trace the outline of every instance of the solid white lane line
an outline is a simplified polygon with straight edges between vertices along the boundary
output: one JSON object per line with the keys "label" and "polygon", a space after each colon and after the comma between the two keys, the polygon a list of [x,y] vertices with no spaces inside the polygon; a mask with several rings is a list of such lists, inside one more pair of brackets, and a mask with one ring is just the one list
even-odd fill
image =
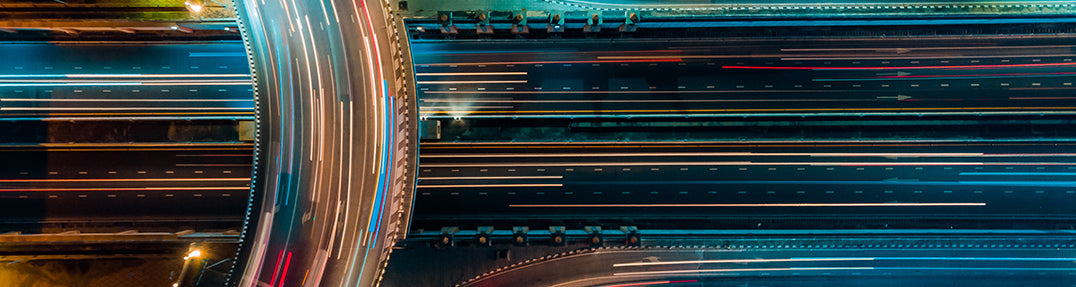
{"label": "solid white lane line", "polygon": [[441,73],[416,73],[415,76],[502,76],[527,75],[527,72],[445,72]]}
{"label": "solid white lane line", "polygon": [[65,98],[61,99],[51,98],[2,98],[0,101],[5,102],[252,102],[254,99],[109,99],[99,98],[83,99]]}
{"label": "solid white lane line", "polygon": [[102,110],[112,111],[117,110],[151,110],[155,111],[164,110],[254,110],[254,107],[173,107],[0,107],[0,110],[11,111],[48,111],[52,110],[57,111],[70,111],[93,110],[101,111]]}
{"label": "solid white lane line", "polygon": [[740,259],[718,260],[698,260],[676,261],[646,262],[639,262],[621,263],[613,264],[613,267],[653,266],[660,265],[700,264],[740,263],[755,263],[778,262],[807,262],[830,261],[869,261],[874,260],[874,258],[868,257],[838,257],[830,258],[821,257],[817,258],[798,258],[776,259]]}
{"label": "solid white lane line", "polygon": [[468,106],[464,107],[442,106],[422,106],[421,109],[458,109],[462,108],[469,109],[507,109],[512,108],[515,106],[507,105],[503,105],[501,106]]}
{"label": "solid white lane line", "polygon": [[951,206],[986,206],[985,202],[956,202],[952,203],[934,202],[926,203],[770,203],[748,204],[509,204],[509,207],[524,208],[613,208],[636,207],[644,208],[647,207],[928,207]]}
{"label": "solid white lane line", "polygon": [[671,274],[698,273],[736,272],[762,272],[785,271],[822,271],[845,270],[871,270],[875,267],[791,267],[789,268],[744,268],[722,269],[703,269],[681,270],[647,271],[614,273],[615,276],[631,276],[648,275]]}
{"label": "solid white lane line", "polygon": [[491,80],[489,81],[416,81],[416,84],[503,84],[524,83],[528,82],[525,80]]}
{"label": "solid white lane line", "polygon": [[0,179],[0,182],[140,182],[144,181],[151,182],[191,181],[250,181],[252,178],[132,178],[130,179]]}
{"label": "solid white lane line", "polygon": [[[743,152],[659,152],[657,153],[528,153],[510,154],[504,153],[496,154],[424,154],[419,156],[426,158],[506,158],[519,157],[523,158],[540,157],[663,157],[686,156],[801,156],[824,157],[976,157],[988,155],[983,153],[765,153]],[[1047,156],[1076,156],[1076,154],[1049,154],[1045,155],[1025,154],[1013,154],[1010,156],[1032,156],[1036,157]]]}
{"label": "solid white lane line", "polygon": [[213,78],[236,77],[251,77],[251,74],[43,74],[31,75],[10,74],[6,75],[0,75],[0,79],[9,78]]}
{"label": "solid white lane line", "polygon": [[1000,58],[1017,58],[1040,57],[1063,57],[1074,56],[1074,54],[1042,54],[1038,55],[983,55],[961,56],[903,56],[899,57],[871,56],[865,56],[829,57],[781,57],[780,60],[785,61],[809,61],[813,60],[817,61],[824,60],[895,60],[922,59],[977,59]]}
{"label": "solid white lane line", "polygon": [[799,52],[822,51],[863,51],[886,52],[906,52],[916,50],[989,50],[1012,49],[1036,49],[1059,48],[1071,48],[1076,46],[1072,45],[1035,45],[1033,46],[962,46],[940,47],[918,47],[896,48],[795,48],[779,49],[784,52]]}
{"label": "solid white lane line", "polygon": [[251,187],[129,187],[114,187],[112,188],[16,188],[4,189],[0,188],[0,191],[6,192],[25,191],[23,192],[46,191],[120,191],[118,190],[129,191],[156,190],[235,190],[249,190]]}
{"label": "solid white lane line", "polygon": [[417,188],[482,188],[505,187],[559,187],[564,186],[561,184],[476,184],[472,185],[417,185]]}
{"label": "solid white lane line", "polygon": [[511,179],[562,179],[564,176],[488,176],[486,177],[419,177],[418,180],[488,180]]}

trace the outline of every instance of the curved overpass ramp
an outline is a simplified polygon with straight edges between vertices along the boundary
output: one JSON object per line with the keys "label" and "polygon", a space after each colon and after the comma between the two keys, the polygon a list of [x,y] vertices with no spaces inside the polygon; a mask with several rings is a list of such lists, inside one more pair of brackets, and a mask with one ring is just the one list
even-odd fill
{"label": "curved overpass ramp", "polygon": [[408,139],[416,125],[410,119],[414,105],[405,88],[402,58],[386,1],[276,1],[246,0],[235,2],[254,76],[258,130],[253,184],[242,241],[229,280],[228,286],[369,286],[377,285],[395,239],[404,234],[413,181],[415,142]]}

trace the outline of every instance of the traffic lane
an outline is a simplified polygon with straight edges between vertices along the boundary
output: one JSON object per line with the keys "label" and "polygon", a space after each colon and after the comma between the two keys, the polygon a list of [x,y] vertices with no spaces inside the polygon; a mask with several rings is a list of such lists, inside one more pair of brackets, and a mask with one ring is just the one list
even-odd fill
{"label": "traffic lane", "polygon": [[560,217],[569,216],[626,216],[632,218],[643,218],[673,216],[694,216],[715,217],[757,215],[776,217],[791,215],[811,215],[820,217],[871,216],[885,217],[904,216],[932,217],[937,216],[971,216],[985,218],[997,218],[1025,216],[1068,218],[1074,212],[1066,203],[1076,196],[1071,186],[1005,186],[965,183],[919,185],[913,182],[899,183],[875,182],[820,182],[802,181],[774,182],[760,181],[698,182],[690,183],[637,180],[633,181],[596,181],[580,183],[552,183],[548,186],[535,186],[534,182],[516,186],[451,188],[420,186],[415,208],[416,219],[423,215],[454,216],[492,215],[517,216],[527,215]]}
{"label": "traffic lane", "polygon": [[148,45],[144,43],[97,44],[63,43],[59,44],[47,43],[5,45],[1,50],[24,56],[5,61],[0,70],[8,70],[14,73],[0,76],[0,94],[4,98],[0,105],[0,117],[24,117],[39,118],[81,116],[177,116],[251,117],[253,109],[249,69],[242,44],[238,42],[217,42],[197,44],[168,43],[159,45]]}
{"label": "traffic lane", "polygon": [[9,160],[0,165],[0,217],[5,218],[1,224],[8,230],[29,233],[41,232],[40,226],[44,224],[87,224],[85,230],[109,225],[174,230],[187,226],[238,227],[250,184],[250,159],[252,151],[249,144],[171,145],[121,145],[82,145],[11,147],[0,150],[0,156]]}
{"label": "traffic lane", "polygon": [[1049,141],[1043,142],[936,142],[923,141],[889,142],[884,141],[868,142],[843,141],[823,142],[790,142],[723,142],[694,144],[674,143],[631,144],[627,143],[558,144],[554,143],[484,144],[427,144],[421,159],[419,180],[426,184],[456,184],[494,182],[501,180],[562,181],[597,179],[609,180],[628,179],[640,175],[668,180],[765,180],[884,181],[895,184],[908,181],[945,183],[994,181],[1000,183],[1012,182],[1065,181],[1074,175],[1073,154],[1066,152],[1071,143]]}
{"label": "traffic lane", "polygon": [[1060,38],[1052,37],[1028,37],[1020,38],[989,36],[976,37],[886,38],[849,38],[833,39],[822,37],[810,38],[760,39],[701,39],[657,40],[633,39],[626,41],[582,40],[510,41],[412,41],[412,53],[417,67],[422,68],[445,66],[455,69],[475,69],[478,63],[493,67],[492,63],[506,62],[594,60],[635,60],[668,56],[679,56],[672,58],[744,60],[788,57],[792,60],[811,60],[830,61],[846,59],[851,60],[867,60],[871,57],[883,57],[887,60],[921,60],[942,57],[946,60],[958,59],[963,56],[996,57],[1036,55],[1072,56],[1071,44]]}
{"label": "traffic lane", "polygon": [[[713,55],[706,51],[684,52],[661,47],[675,42],[638,41],[615,45],[629,55],[602,55],[557,50],[540,54],[538,46],[548,43],[498,43],[484,48],[474,43],[426,43],[428,51],[417,48],[416,66],[423,116],[445,117],[480,116],[569,116],[589,113],[604,114],[764,113],[881,112],[915,113],[980,111],[1006,113],[1048,109],[1052,112],[1070,112],[1062,108],[1073,81],[1071,45],[992,46],[1000,43],[957,43],[971,46],[899,47],[900,41],[881,42],[892,46],[854,48],[863,43],[879,46],[877,41],[852,41],[844,46],[835,46],[833,41],[821,45],[796,42],[736,47],[743,51],[775,49],[775,53]],[[561,45],[581,47],[569,50],[608,49],[610,45],[570,41]],[[803,55],[804,51],[814,53],[824,52],[844,55]],[[695,102],[700,100],[723,100],[715,103]],[[513,52],[505,47],[517,48],[524,52]],[[446,57],[454,60],[439,60],[435,57]],[[453,51],[454,46],[468,47]],[[813,105],[817,108],[794,108]],[[620,108],[627,105],[637,108],[631,109]],[[1032,42],[1007,44],[1037,44]],[[470,60],[457,57],[475,57]]]}
{"label": "traffic lane", "polygon": [[0,156],[10,160],[0,165],[0,180],[77,179],[168,178],[224,178],[249,177],[251,172],[251,160],[253,152],[251,144],[224,144],[128,145],[80,145],[52,147],[38,146],[0,149]]}
{"label": "traffic lane", "polygon": [[[870,68],[878,71],[884,68],[903,69],[907,72],[945,72],[949,69],[987,69],[1002,65],[1018,65],[1023,68],[1065,66],[1074,56],[1071,44],[1065,43],[1043,42],[1051,39],[1030,39],[1016,43],[994,39],[973,42],[951,39],[945,42],[923,43],[919,41],[902,39],[890,41],[843,39],[836,41],[823,38],[814,38],[806,40],[770,41],[766,44],[726,42],[718,40],[701,41],[714,46],[692,48],[700,41],[668,41],[624,40],[611,45],[606,42],[548,40],[533,42],[502,42],[479,44],[471,42],[415,42],[413,51],[417,76],[423,76],[427,73],[460,73],[524,71],[534,68],[623,66],[626,72],[630,71],[631,65],[711,63],[732,67],[768,67],[772,70]],[[566,46],[570,49],[549,48]],[[775,69],[786,66],[792,69]],[[861,47],[868,42],[871,46]]]}
{"label": "traffic lane", "polygon": [[1048,154],[1066,151],[1068,147],[1076,144],[1063,140],[1041,139],[1009,140],[948,140],[889,139],[885,140],[806,140],[784,141],[780,140],[756,141],[644,142],[517,142],[461,143],[444,143],[432,142],[423,144],[424,153],[428,158],[441,157],[481,157],[473,154],[518,154],[523,152],[539,154],[561,154],[582,151],[588,153],[655,153],[660,152],[701,153],[754,152],[777,153],[854,153],[880,155],[887,153],[961,153],[965,155],[991,154],[1038,153]]}
{"label": "traffic lane", "polygon": [[[7,96],[0,100],[0,117],[15,118],[25,117],[40,118],[69,117],[172,116],[231,117],[252,118],[254,109],[249,75],[239,74],[219,77],[212,75],[201,75],[184,79],[174,79],[180,75],[168,75],[169,79],[134,77],[119,78],[115,77],[77,80],[56,80],[52,83],[0,83],[0,86],[11,85],[0,92]],[[54,81],[41,79],[5,79],[9,81]]]}
{"label": "traffic lane", "polygon": [[[1072,188],[1076,167],[1062,145],[1050,143],[948,143],[912,142],[901,146],[882,143],[761,143],[689,144],[685,147],[679,144],[491,144],[480,145],[432,144],[421,160],[416,213],[446,215],[469,212],[554,214],[559,213],[601,213],[630,214],[632,209],[647,208],[660,213],[719,213],[861,213],[912,212],[924,215],[954,213],[993,216],[1000,214],[1068,214],[1072,211],[1056,203],[1076,195]],[[556,148],[569,145],[576,149]]]}
{"label": "traffic lane", "polygon": [[[589,286],[605,284],[661,284],[670,281],[682,281],[680,286],[721,286],[739,280],[762,281],[783,286],[799,286],[803,283],[815,285],[821,276],[828,284],[832,284],[832,276],[840,276],[842,282],[870,282],[883,274],[890,281],[926,280],[937,284],[938,274],[961,285],[975,282],[995,284],[999,281],[1010,282],[1026,279],[1028,274],[1039,274],[1034,277],[1049,283],[1064,279],[1073,268],[1069,250],[1045,249],[1020,250],[1002,249],[878,249],[841,250],[839,249],[765,249],[743,250],[693,249],[629,250],[611,249],[541,261],[485,276],[464,283],[464,286],[530,286],[560,284],[567,286]],[[572,270],[563,269],[565,265],[575,266]]]}
{"label": "traffic lane", "polygon": [[[610,67],[565,67],[558,65],[527,72],[497,72],[490,76],[481,73],[447,73],[460,76],[440,76],[445,73],[418,73],[423,117],[542,116],[567,116],[593,113],[611,115],[730,113],[797,113],[810,114],[833,113],[995,113],[1072,112],[1068,93],[1076,79],[1070,68],[1006,68],[950,74],[909,75],[905,72],[807,70],[790,70],[719,68],[713,62],[678,65],[670,63],[651,64],[620,64],[646,67],[633,74],[625,75]],[[902,74],[898,76],[876,76],[882,74]]]}
{"label": "traffic lane", "polygon": [[168,187],[127,190],[58,191],[40,192],[0,192],[4,207],[3,211],[5,222],[43,222],[57,220],[71,221],[80,219],[91,221],[102,219],[134,219],[161,218],[165,221],[172,217],[185,219],[200,218],[207,220],[230,220],[241,224],[241,216],[247,200],[245,195],[249,187],[237,188],[211,188],[195,190]]}
{"label": "traffic lane", "polygon": [[[905,90],[794,90],[759,89],[732,91],[714,91],[698,90],[664,91],[634,93],[630,89],[623,92],[587,91],[565,92],[569,86],[550,92],[482,92],[493,88],[478,87],[476,92],[461,91],[456,86],[444,91],[430,91],[426,94],[451,95],[451,97],[429,97],[419,100],[423,118],[564,116],[596,114],[611,116],[630,116],[702,114],[828,114],[837,115],[860,114],[1000,114],[1071,113],[1073,109],[1067,102],[1071,98],[1064,95],[1072,82],[1064,79],[1059,82],[1033,81],[1018,83],[1021,87],[1000,89],[911,91]],[[963,86],[973,87],[985,85],[981,83],[971,83]],[[1003,82],[997,86],[1012,86],[1014,82]],[[944,83],[939,86],[950,86],[956,84]],[[880,84],[891,87],[896,85]]]}
{"label": "traffic lane", "polygon": [[931,161],[912,161],[874,158],[863,160],[840,158],[825,159],[816,157],[801,156],[796,158],[761,158],[743,157],[705,160],[696,158],[680,161],[676,158],[662,157],[673,161],[654,160],[650,158],[634,161],[624,158],[589,162],[566,160],[553,162],[533,161],[528,162],[514,161],[492,164],[476,162],[459,164],[453,163],[424,163],[420,179],[425,184],[476,184],[506,180],[528,179],[532,182],[565,182],[595,178],[606,180],[630,180],[634,176],[659,177],[664,180],[704,180],[837,181],[857,182],[870,181],[887,181],[891,184],[912,181],[928,184],[953,184],[961,182],[993,182],[1017,185],[1021,182],[1037,182],[1044,185],[1054,181],[1064,182],[1071,181],[1076,174],[1072,172],[1074,165],[1071,161],[1037,161],[1033,159],[1019,158],[1030,162],[997,161],[983,162],[974,159],[970,161],[944,161],[938,158]]}
{"label": "traffic lane", "polygon": [[291,2],[268,6],[250,2],[247,11],[252,29],[250,36],[254,52],[256,69],[265,75],[258,88],[263,107],[268,107],[261,116],[265,125],[271,127],[263,135],[264,143],[274,143],[263,156],[269,158],[263,186],[268,188],[260,204],[263,212],[254,212],[257,233],[252,232],[250,243],[237,259],[237,266],[244,270],[233,273],[233,279],[243,286],[268,283],[272,285],[338,285],[369,284],[376,280],[384,246],[389,246],[387,226],[395,223],[383,217],[382,212],[389,206],[384,191],[391,173],[387,165],[388,148],[393,142],[388,123],[395,106],[388,91],[393,85],[384,75],[393,71],[393,63],[385,60],[389,30],[384,26],[379,3]]}
{"label": "traffic lane", "polygon": [[[729,97],[751,91],[767,93],[784,92],[788,93],[831,92],[883,92],[901,89],[920,94],[927,98],[936,98],[945,92],[962,91],[976,91],[998,93],[1034,87],[1043,89],[1056,86],[1070,86],[1074,77],[1073,66],[1063,58],[1045,58],[1014,62],[1006,59],[973,62],[969,60],[942,66],[940,62],[911,64],[855,65],[828,62],[820,66],[742,63],[734,64],[708,60],[695,60],[676,62],[571,65],[523,65],[510,68],[492,68],[482,71],[424,72],[422,67],[416,75],[424,96],[431,98],[446,97],[466,92],[480,95],[495,94],[530,96],[537,94],[591,93],[608,92],[645,95],[649,93],[665,94],[688,93],[716,93],[711,97]],[[989,94],[984,97],[1000,97]]]}
{"label": "traffic lane", "polygon": [[0,64],[0,70],[10,72],[14,75],[39,74],[218,74],[249,74],[249,67],[245,53],[245,49],[241,41],[217,41],[202,43],[176,42],[149,43],[145,42],[112,42],[108,43],[52,42],[24,43],[6,44],[0,47],[0,53],[7,55],[22,55],[19,57],[10,57]]}

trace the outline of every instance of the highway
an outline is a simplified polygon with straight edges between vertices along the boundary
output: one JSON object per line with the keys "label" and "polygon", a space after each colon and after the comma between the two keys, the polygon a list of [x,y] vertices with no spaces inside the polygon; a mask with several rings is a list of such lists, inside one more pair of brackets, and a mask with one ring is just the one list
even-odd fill
{"label": "highway", "polygon": [[764,247],[747,249],[681,248],[608,249],[543,259],[465,282],[459,286],[642,286],[649,285],[672,286],[744,286],[762,282],[767,286],[876,286],[939,285],[970,286],[1007,286],[1022,285],[1049,286],[1066,285],[1071,282],[1071,272],[1076,270],[1072,249],[1037,246],[1018,248],[999,248],[995,245],[961,248],[882,248],[799,248]]}
{"label": "highway", "polygon": [[430,119],[678,117],[809,116],[924,116],[1071,115],[1076,113],[1070,91],[1076,88],[1076,55],[1067,36],[1052,36],[1000,37],[996,36],[831,38],[817,37],[762,39],[681,39],[659,40],[626,39],[602,40],[495,40],[473,41],[415,40],[412,45],[422,118]]}
{"label": "highway", "polygon": [[1070,152],[1072,141],[963,141],[893,140],[866,141],[836,140],[832,141],[588,143],[423,143],[412,229],[438,230],[443,226],[458,226],[464,229],[487,225],[505,228],[524,223],[541,230],[546,225],[639,225],[641,229],[834,228],[1048,228],[1066,226],[1075,214],[1069,203],[1076,195],[1076,165]]}
{"label": "highway", "polygon": [[408,144],[407,114],[401,113],[408,95],[400,92],[396,76],[400,64],[393,24],[383,1],[283,1],[271,3],[248,0],[236,2],[239,19],[253,67],[259,136],[255,148],[255,170],[253,191],[240,249],[230,274],[230,286],[374,286],[379,279],[398,232],[400,214],[410,207],[401,204],[411,184],[407,183],[404,161]]}
{"label": "highway", "polygon": [[75,229],[85,232],[115,232],[132,229],[144,231],[178,231],[186,228],[203,229],[237,229],[242,225],[241,213],[250,184],[252,145],[243,143],[191,144],[122,144],[47,144],[4,147],[0,152],[5,163],[0,165],[0,227],[3,232],[16,231],[29,234]]}
{"label": "highway", "polygon": [[6,58],[0,65],[0,120],[84,120],[149,119],[253,119],[253,106],[250,74],[242,43],[235,41],[197,42],[60,42],[13,42],[0,45],[0,55],[20,55]]}

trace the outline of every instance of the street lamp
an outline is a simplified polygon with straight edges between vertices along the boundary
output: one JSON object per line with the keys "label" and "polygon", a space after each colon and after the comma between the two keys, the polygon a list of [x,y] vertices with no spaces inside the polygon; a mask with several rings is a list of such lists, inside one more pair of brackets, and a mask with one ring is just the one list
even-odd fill
{"label": "street lamp", "polygon": [[203,7],[202,5],[197,3],[193,3],[189,1],[187,1],[183,4],[193,13],[200,13]]}
{"label": "street lamp", "polygon": [[201,257],[201,251],[197,249],[196,249],[189,252],[185,258],[184,256],[184,260],[188,260],[191,258],[196,258]]}
{"label": "street lamp", "polygon": [[190,250],[184,258],[184,264],[178,277],[177,281],[173,283],[172,287],[186,286],[183,283],[190,266],[192,260],[202,257],[202,252],[198,249],[195,248],[195,244],[193,242],[190,247]]}

